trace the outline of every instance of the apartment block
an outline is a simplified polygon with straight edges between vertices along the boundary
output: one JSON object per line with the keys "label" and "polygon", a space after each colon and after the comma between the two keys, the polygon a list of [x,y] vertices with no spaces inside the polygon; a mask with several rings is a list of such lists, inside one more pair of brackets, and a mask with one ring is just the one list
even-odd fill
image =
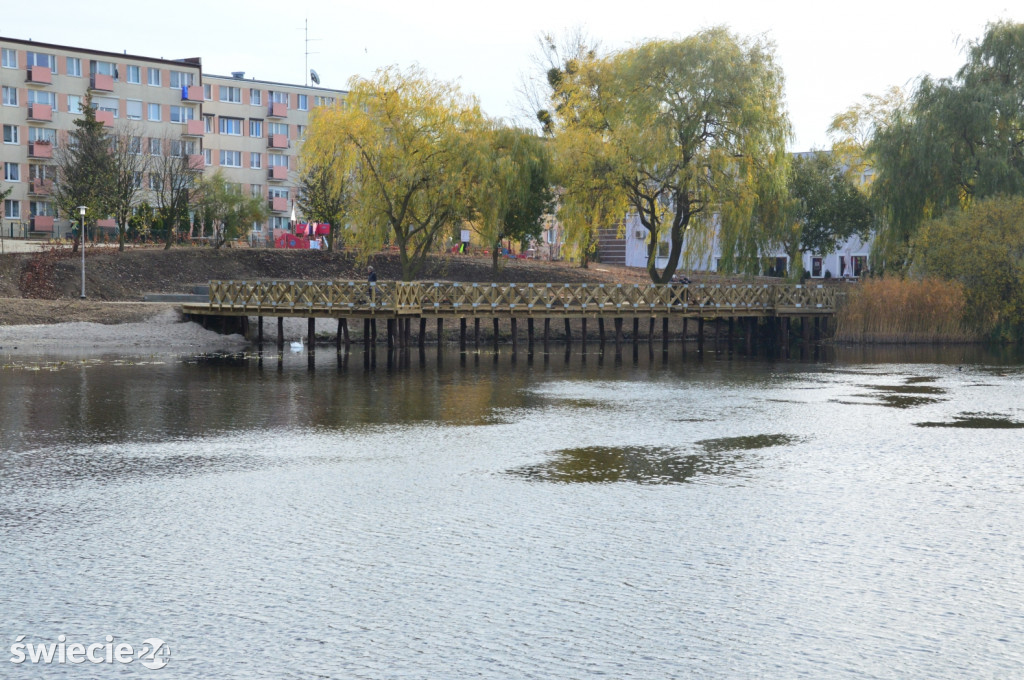
{"label": "apartment block", "polygon": [[[97,118],[110,127],[136,138],[140,154],[189,154],[210,173],[220,170],[243,190],[266,199],[272,216],[267,223],[253,225],[252,239],[263,241],[271,228],[287,226],[296,194],[297,153],[313,106],[332,104],[345,98],[345,91],[244,79],[242,72],[226,76],[203,74],[201,58],[168,60],[0,37],[0,121],[3,131],[0,160],[5,168],[0,190],[14,189],[4,201],[1,229],[5,236],[63,236],[70,230],[75,216],[61,215],[51,197],[56,174],[54,151],[74,126],[87,95],[91,95]],[[100,227],[116,228],[112,220],[101,220]]]}

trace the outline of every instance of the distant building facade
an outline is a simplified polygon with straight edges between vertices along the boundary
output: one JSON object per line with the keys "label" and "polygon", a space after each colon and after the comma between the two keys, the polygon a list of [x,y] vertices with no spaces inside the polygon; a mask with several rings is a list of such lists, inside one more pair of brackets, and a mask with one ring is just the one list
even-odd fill
{"label": "distant building facade", "polygon": [[[347,92],[324,88],[244,79],[244,73],[222,76],[203,74],[200,58],[168,60],[0,37],[0,123],[4,132],[0,150],[4,171],[0,190],[13,189],[4,201],[1,228],[5,236],[67,235],[75,216],[61,215],[52,198],[56,177],[55,150],[73,127],[89,94],[98,119],[113,130],[121,126],[139,138],[139,153],[157,154],[167,151],[166,139],[175,140],[170,151],[200,158],[207,174],[221,169],[227,179],[249,193],[266,199],[271,216],[266,223],[252,225],[252,240],[266,241],[273,228],[288,225],[297,191],[298,152],[313,107],[341,102]],[[111,220],[103,220],[101,226],[116,228]]]}

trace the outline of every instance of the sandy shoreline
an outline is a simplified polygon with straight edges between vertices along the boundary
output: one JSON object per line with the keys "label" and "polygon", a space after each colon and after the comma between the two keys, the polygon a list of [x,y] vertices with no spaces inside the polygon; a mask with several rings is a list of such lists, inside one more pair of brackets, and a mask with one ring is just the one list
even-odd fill
{"label": "sandy shoreline", "polygon": [[174,355],[219,352],[237,352],[251,344],[240,335],[224,335],[202,328],[199,324],[183,321],[176,309],[166,308],[144,321],[110,324],[83,322],[0,326],[0,355],[75,355],[105,353],[115,353],[127,355]]}

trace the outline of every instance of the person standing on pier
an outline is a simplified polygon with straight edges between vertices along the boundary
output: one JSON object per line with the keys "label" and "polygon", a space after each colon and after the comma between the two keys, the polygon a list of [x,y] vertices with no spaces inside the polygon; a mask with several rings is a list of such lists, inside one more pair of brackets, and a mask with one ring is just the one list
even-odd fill
{"label": "person standing on pier", "polygon": [[368,283],[375,283],[377,280],[377,275],[373,267],[369,266],[367,270],[368,274]]}

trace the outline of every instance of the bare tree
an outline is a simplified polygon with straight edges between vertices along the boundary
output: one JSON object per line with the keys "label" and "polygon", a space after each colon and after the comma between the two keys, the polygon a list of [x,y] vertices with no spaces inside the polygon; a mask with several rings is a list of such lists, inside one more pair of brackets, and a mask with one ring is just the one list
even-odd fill
{"label": "bare tree", "polygon": [[189,208],[194,204],[201,189],[201,178],[203,174],[204,164],[202,156],[194,153],[194,142],[177,137],[164,137],[163,139],[151,138],[148,151],[150,156],[149,184],[157,211],[166,230],[165,249],[170,248],[181,225],[187,221]]}
{"label": "bare tree", "polygon": [[149,170],[152,157],[143,153],[143,141],[139,130],[135,125],[126,122],[120,125],[111,138],[112,182],[110,197],[111,208],[118,226],[119,251],[125,249],[126,235],[129,219],[142,194],[144,177]]}

